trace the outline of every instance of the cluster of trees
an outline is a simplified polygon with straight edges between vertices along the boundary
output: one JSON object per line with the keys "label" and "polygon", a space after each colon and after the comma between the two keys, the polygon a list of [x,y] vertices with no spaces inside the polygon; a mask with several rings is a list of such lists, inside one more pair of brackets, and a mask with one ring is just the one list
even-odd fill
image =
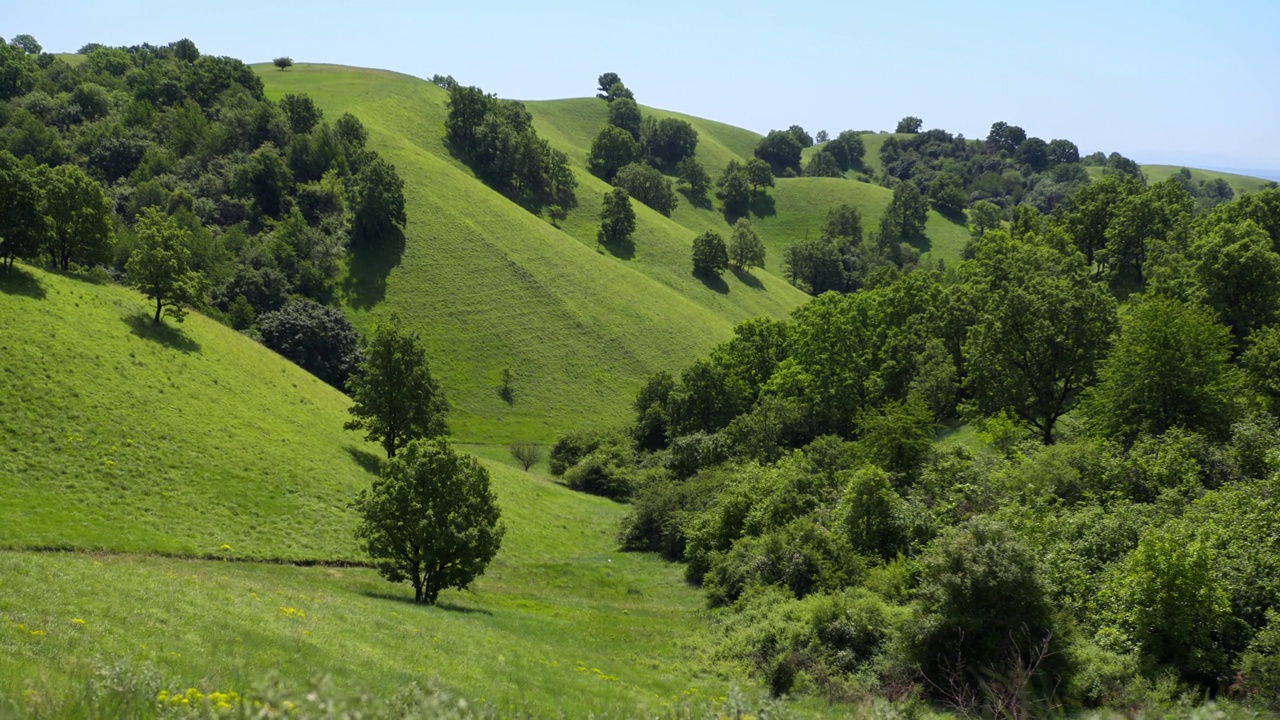
{"label": "cluster of trees", "polygon": [[[883,266],[857,292],[822,294],[784,321],[759,319],[741,323],[733,339],[679,373],[654,375],[635,399],[636,420],[626,431],[566,435],[551,450],[551,469],[574,487],[634,502],[621,531],[623,545],[685,561],[689,579],[705,585],[711,605],[726,607],[721,652],[749,663],[780,693],[802,680],[838,696],[869,686],[897,696],[914,691],[966,712],[1012,714],[1141,702],[1160,681],[1169,692],[1231,693],[1274,704],[1279,673],[1280,519],[1273,449],[1280,440],[1280,189],[1249,194],[1196,216],[1190,195],[1177,178],[1149,186],[1119,175],[1107,177],[1048,217],[1031,210],[974,240],[970,258],[945,272]],[[937,441],[938,424],[960,417],[978,429],[984,448]]]}
{"label": "cluster of trees", "polygon": [[693,270],[694,274],[706,277],[717,277],[731,266],[739,271],[748,271],[752,267],[763,267],[766,256],[766,250],[753,224],[746,218],[740,218],[732,228],[728,243],[717,233],[713,231],[704,232],[694,239],[692,251]]}
{"label": "cluster of trees", "polygon": [[567,157],[538,136],[532,125],[532,117],[521,103],[497,98],[475,86],[463,86],[449,79],[445,82],[449,89],[448,114],[445,125],[448,139],[481,179],[498,191],[527,206],[552,208],[552,216],[574,204],[577,181],[569,167]]}
{"label": "cluster of trees", "polygon": [[1047,213],[1090,180],[1085,165],[1103,165],[1105,174],[1137,177],[1141,174],[1136,163],[1114,152],[1109,158],[1100,154],[1082,159],[1075,143],[1064,139],[1045,140],[1029,136],[1022,128],[1002,122],[993,123],[986,140],[972,140],[937,129],[922,131],[920,118],[908,117],[899,123],[897,133],[911,135],[906,138],[889,137],[880,148],[884,171],[879,181],[887,186],[910,181],[943,214],[957,216],[976,201],[988,201],[1006,210],[1023,203]]}
{"label": "cluster of trees", "polygon": [[592,173],[627,192],[629,196],[669,217],[679,202],[673,184],[666,175],[676,174],[689,185],[689,199],[696,204],[705,202],[707,183],[705,170],[694,160],[698,139],[697,132],[688,122],[674,118],[657,119],[643,114],[636,103],[632,92],[628,90],[615,73],[605,73],[598,78],[600,93],[596,96],[608,103],[606,124],[593,140],[588,159],[588,166]]}
{"label": "cluster of trees", "polygon": [[[239,60],[202,55],[190,40],[164,46],[84,47],[84,61],[75,67],[53,56],[26,52],[39,44],[8,43],[0,53],[0,75],[9,79],[0,111],[0,173],[12,211],[5,214],[1,251],[9,265],[14,258],[35,259],[43,252],[59,268],[104,266],[147,291],[161,310],[168,306],[178,318],[184,306],[195,306],[246,330],[262,315],[281,310],[294,296],[332,304],[340,262],[350,247],[377,247],[405,225],[403,183],[392,165],[366,146],[367,133],[358,119],[346,114],[331,125],[309,96],[287,94],[279,103],[265,99],[261,80]],[[169,279],[155,279],[161,265]]]}

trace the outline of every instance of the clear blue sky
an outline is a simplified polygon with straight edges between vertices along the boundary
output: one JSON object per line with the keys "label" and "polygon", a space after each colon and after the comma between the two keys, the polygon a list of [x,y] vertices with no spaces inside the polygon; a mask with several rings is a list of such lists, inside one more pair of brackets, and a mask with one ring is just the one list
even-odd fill
{"label": "clear blue sky", "polygon": [[191,38],[202,51],[256,62],[287,54],[299,62],[325,62],[391,69],[424,77],[440,72],[508,98],[541,99],[589,95],[602,71],[616,71],[644,104],[716,119],[760,131],[799,123],[809,130],[890,129],[904,115],[918,115],[931,126],[982,138],[996,119],[1019,125],[1035,136],[1075,140],[1083,152],[1117,150],[1138,160],[1210,167],[1280,169],[1280,4],[1277,0],[1050,2],[758,2],[590,2],[583,0],[460,2],[368,2],[240,0],[196,2],[11,1],[3,13],[1,34],[33,33],[49,52],[71,52],[87,42],[123,45]]}

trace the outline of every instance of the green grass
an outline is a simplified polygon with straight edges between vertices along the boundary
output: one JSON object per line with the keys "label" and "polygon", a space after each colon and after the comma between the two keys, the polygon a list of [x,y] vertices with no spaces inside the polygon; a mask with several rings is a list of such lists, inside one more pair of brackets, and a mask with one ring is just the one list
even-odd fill
{"label": "green grass", "polygon": [[[259,68],[270,96],[308,92],[332,120],[345,111],[358,115],[369,131],[371,145],[395,164],[405,180],[408,217],[403,253],[364,254],[354,259],[345,303],[358,325],[367,326],[374,312],[396,312],[410,327],[424,333],[433,366],[455,408],[451,423],[455,435],[468,441],[505,443],[518,439],[549,441],[566,430],[625,422],[633,395],[647,376],[659,370],[676,371],[729,336],[736,321],[761,315],[784,316],[806,298],[777,277],[727,277],[723,285],[706,285],[691,275],[688,258],[693,232],[642,208],[633,256],[619,256],[595,246],[596,214],[605,186],[580,169],[579,207],[571,212],[563,232],[490,190],[449,154],[443,143],[447,93],[426,81],[386,72],[317,65],[298,65],[283,73],[264,65]],[[508,404],[498,393],[503,368],[513,371],[514,403]],[[567,141],[545,128],[549,140],[570,152]]]}
{"label": "green grass", "polygon": [[[518,470],[504,446],[465,446],[490,470],[508,530],[500,555],[470,591],[446,591],[436,609],[414,606],[408,587],[387,584],[371,570],[193,559],[212,556],[239,559],[361,560],[352,536],[351,496],[370,481],[377,449],[343,429],[347,398],[245,337],[198,315],[157,330],[146,324],[146,301],[134,291],[20,266],[0,279],[0,315],[8,323],[0,345],[0,490],[0,644],[0,702],[28,691],[56,699],[70,697],[98,665],[119,661],[135,672],[154,667],[168,687],[243,691],[275,670],[297,687],[322,670],[344,687],[389,695],[405,683],[439,675],[448,687],[469,698],[548,715],[563,707],[571,716],[661,707],[690,689],[722,695],[732,680],[707,674],[728,672],[697,661],[703,630],[701,594],[684,583],[679,568],[652,556],[618,553],[614,533],[625,506],[570,491],[539,473]],[[27,552],[48,546],[88,552]]]}
{"label": "green grass", "polygon": [[[1198,182],[1220,178],[1226,181],[1237,195],[1247,192],[1256,192],[1268,186],[1271,181],[1259,178],[1237,174],[1198,169],[1190,169],[1193,182]],[[1178,173],[1182,166],[1162,165],[1142,165],[1141,168],[1150,183],[1160,182],[1169,178]]]}

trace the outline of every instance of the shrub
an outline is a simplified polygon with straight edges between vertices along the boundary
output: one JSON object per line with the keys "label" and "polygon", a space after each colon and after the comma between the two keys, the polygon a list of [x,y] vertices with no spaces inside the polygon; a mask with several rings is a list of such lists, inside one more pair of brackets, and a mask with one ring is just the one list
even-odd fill
{"label": "shrub", "polygon": [[665,468],[678,478],[684,479],[692,476],[701,470],[729,460],[732,448],[722,434],[709,434],[701,432],[696,432],[673,439],[663,460]]}
{"label": "shrub", "polygon": [[551,473],[556,476],[561,476],[584,457],[599,447],[605,434],[598,431],[576,431],[563,436],[554,443],[549,454],[549,468]]}
{"label": "shrub", "polygon": [[703,580],[711,605],[725,605],[737,600],[747,588],[759,585],[770,585],[783,588],[799,599],[821,590],[837,590],[857,581],[865,569],[865,563],[852,549],[844,538],[817,523],[809,516],[792,521],[784,527],[761,536],[744,538],[738,541],[727,551],[713,554],[708,573]]}
{"label": "shrub", "polygon": [[666,477],[640,486],[633,496],[631,509],[620,524],[619,539],[623,549],[660,552],[671,561],[683,559],[687,540],[684,529],[684,521],[687,514],[705,509],[715,495],[729,480],[728,473],[721,471],[702,472],[689,480],[676,480]]}

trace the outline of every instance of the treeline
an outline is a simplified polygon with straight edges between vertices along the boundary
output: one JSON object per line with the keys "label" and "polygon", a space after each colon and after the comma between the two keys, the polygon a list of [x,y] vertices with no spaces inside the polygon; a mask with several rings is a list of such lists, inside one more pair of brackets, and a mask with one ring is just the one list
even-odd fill
{"label": "treeline", "polygon": [[[0,45],[0,204],[0,254],[10,266],[15,258],[34,260],[43,256],[60,269],[105,267],[116,278],[143,288],[157,303],[157,322],[166,306],[176,315],[191,305],[241,330],[263,330],[262,340],[297,361],[302,357],[288,347],[328,344],[350,349],[353,332],[336,309],[337,279],[349,251],[385,252],[406,224],[402,181],[394,167],[367,146],[367,133],[360,121],[347,113],[331,124],[307,95],[287,95],[277,103],[265,98],[261,79],[239,60],[203,55],[191,41],[129,47],[84,46],[76,64],[45,53],[30,35]],[[340,388],[358,356],[317,358],[309,369]],[[308,331],[280,345],[283,327]],[[138,231],[142,218],[150,218],[145,232]]]}
{"label": "treeline", "polygon": [[[573,487],[633,502],[620,534],[623,546],[685,561],[689,580],[705,585],[712,606],[724,606],[720,653],[751,664],[779,693],[807,687],[841,699],[873,693],[899,699],[917,694],[966,712],[1000,714],[1139,704],[1203,692],[1269,705],[1280,693],[1280,488],[1274,454],[1280,434],[1280,189],[1250,194],[1202,213],[1179,178],[1145,187],[1133,177],[1113,176],[1090,186],[1048,217],[1026,207],[1008,228],[988,230],[974,241],[969,258],[945,271],[879,267],[855,293],[823,293],[784,321],[761,319],[741,323],[734,338],[675,376],[659,372],[644,385],[635,402],[636,421],[624,431],[567,435],[551,450],[551,468]],[[959,419],[984,442],[937,441],[938,429]]]}

